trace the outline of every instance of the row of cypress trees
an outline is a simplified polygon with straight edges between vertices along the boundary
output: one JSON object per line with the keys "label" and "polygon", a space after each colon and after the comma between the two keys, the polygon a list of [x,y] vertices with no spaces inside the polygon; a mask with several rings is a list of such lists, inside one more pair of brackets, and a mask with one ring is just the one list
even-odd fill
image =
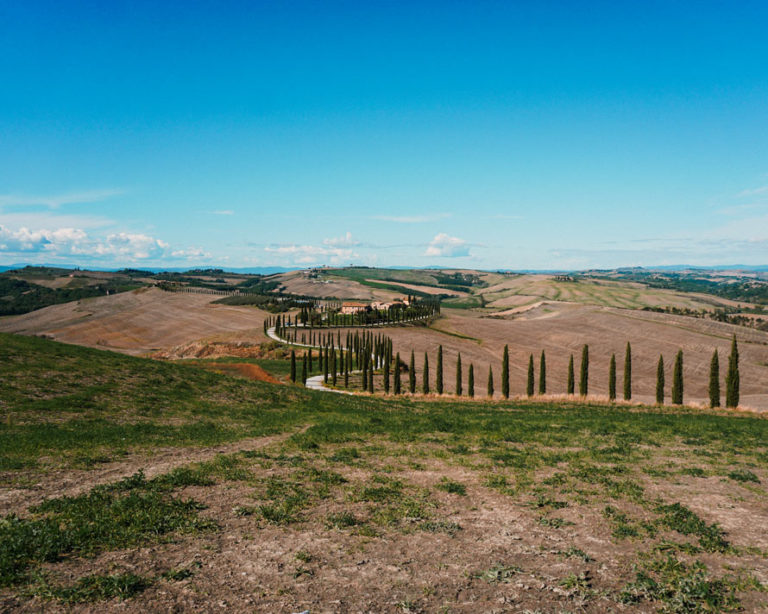
{"label": "row of cypress trees", "polygon": [[[320,350],[320,368],[327,384],[330,375],[333,385],[337,385],[337,374],[343,374],[345,387],[349,387],[349,377],[354,365],[362,374],[362,390],[373,392],[373,371],[382,368],[384,393],[390,393],[390,374],[394,373],[392,385],[394,395],[404,392],[401,372],[404,366],[399,353],[393,355],[391,338],[369,332],[361,334],[348,332],[346,339],[347,354],[342,350],[340,333],[337,335],[339,359],[338,365],[333,334],[323,335],[324,348]],[[737,341],[734,334],[725,379],[726,387],[725,404],[728,408],[738,407],[740,395],[739,353]],[[542,349],[539,359],[538,389],[536,388],[534,356],[529,356],[526,386],[526,396],[533,396],[536,389],[539,395],[547,394],[546,355]],[[683,353],[680,349],[675,358],[672,376],[671,399],[673,404],[682,404],[684,396],[683,365]],[[720,407],[720,373],[718,353],[715,349],[710,364],[709,387],[710,407]],[[627,341],[624,358],[623,383],[623,400],[632,400],[632,345]],[[579,396],[586,397],[589,391],[589,347],[586,343],[582,348],[579,381]],[[657,364],[655,400],[659,405],[665,401],[665,367],[662,355]],[[503,351],[501,370],[501,390],[503,398],[509,398],[509,350],[506,344]],[[609,362],[608,383],[608,396],[613,402],[617,397],[617,372],[616,355],[612,354]],[[444,394],[443,349],[440,344],[437,354],[434,389],[437,394]],[[421,393],[428,395],[431,391],[430,367],[428,353],[424,352]],[[460,397],[464,394],[462,358],[459,352],[456,364],[455,394]],[[415,354],[411,351],[408,373],[408,391],[413,395],[416,391]],[[575,394],[574,356],[569,358],[566,386],[568,395]],[[312,349],[303,358],[301,381],[305,382],[308,375],[313,370]],[[475,397],[474,364],[469,363],[466,396]],[[489,365],[486,395],[492,398],[495,393],[493,367]],[[298,381],[295,352],[291,352],[291,381]]]}
{"label": "row of cypress trees", "polygon": [[[739,358],[737,341],[734,334],[726,375],[726,407],[738,407],[740,391]],[[526,386],[527,396],[533,396],[536,389],[539,395],[547,394],[546,354],[542,349],[539,359],[539,369],[538,388],[536,382],[533,354],[529,356]],[[681,405],[684,399],[683,351],[679,350],[675,358],[672,376],[671,403]],[[720,407],[720,382],[718,353],[715,349],[711,363],[709,389],[711,407]],[[622,396],[625,401],[632,400],[632,349],[629,341],[625,347]],[[582,349],[579,379],[579,396],[586,397],[589,391],[589,346],[585,344]],[[663,356],[659,356],[657,367],[656,402],[663,405],[665,398],[665,370]],[[505,344],[502,358],[501,377],[502,397],[509,398],[509,349]],[[612,354],[609,364],[608,382],[609,400],[617,399],[617,370],[616,355]],[[443,369],[443,347],[438,346],[434,387],[437,394],[444,394]],[[455,395],[460,396],[464,395],[462,358],[459,352],[456,361],[456,372]],[[422,373],[422,393],[430,394],[430,369],[428,355],[425,351]],[[567,393],[573,395],[575,391],[574,359],[572,354],[568,362]],[[469,363],[466,396],[475,397],[474,365]],[[412,351],[409,367],[409,392],[415,393],[414,355]],[[495,393],[493,367],[489,366],[487,397],[493,397]],[[398,354],[396,365],[401,365]],[[398,379],[400,369],[396,367],[396,372]],[[398,385],[396,395],[401,391]]]}

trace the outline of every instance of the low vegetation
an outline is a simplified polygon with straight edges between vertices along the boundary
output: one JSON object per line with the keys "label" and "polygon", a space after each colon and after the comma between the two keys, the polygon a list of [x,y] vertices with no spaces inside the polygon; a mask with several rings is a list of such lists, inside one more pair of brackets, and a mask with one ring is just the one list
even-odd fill
{"label": "low vegetation", "polygon": [[[302,611],[344,597],[354,609],[387,609],[481,611],[497,607],[500,594],[512,609],[603,612],[612,610],[681,612],[754,611],[766,605],[768,554],[762,539],[768,471],[768,421],[757,415],[588,404],[579,401],[550,404],[535,400],[473,403],[332,395],[218,375],[191,365],[167,364],[67,346],[40,339],[0,336],[1,359],[9,367],[0,389],[6,419],[0,425],[4,483],[23,487],[26,480],[48,484],[47,500],[9,509],[0,524],[0,609],[96,601],[105,607],[130,599],[136,608],[203,607],[212,600],[226,600],[234,609]],[[149,467],[157,446],[208,446],[270,433],[283,435],[265,447],[236,446],[196,464],[183,461],[149,479],[141,472],[66,496],[57,491],[56,477],[71,469],[98,474],[101,463],[143,458]],[[115,554],[130,551],[126,562]]]}

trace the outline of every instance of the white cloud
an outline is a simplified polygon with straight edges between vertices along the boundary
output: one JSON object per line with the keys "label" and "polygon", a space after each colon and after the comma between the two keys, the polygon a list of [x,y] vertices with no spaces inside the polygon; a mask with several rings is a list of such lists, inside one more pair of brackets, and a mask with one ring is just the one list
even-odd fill
{"label": "white cloud", "polygon": [[464,240],[456,237],[452,237],[445,233],[439,233],[432,240],[426,250],[425,256],[440,257],[465,257],[470,255],[468,243]]}
{"label": "white cloud", "polygon": [[72,204],[82,204],[102,201],[117,195],[124,193],[123,190],[113,189],[105,190],[94,190],[45,196],[7,194],[0,196],[0,206],[44,206],[55,209],[63,205]]}
{"label": "white cloud", "polygon": [[339,264],[350,259],[358,256],[353,250],[348,248],[305,245],[293,245],[282,245],[268,246],[264,248],[266,252],[283,256],[289,258],[294,264],[320,264],[324,263]]}
{"label": "white cloud", "polygon": [[200,248],[193,247],[193,248],[172,251],[171,256],[175,258],[182,258],[190,260],[205,259],[211,259],[211,253],[205,251],[204,249]]}
{"label": "white cloud", "polygon": [[360,245],[360,242],[354,239],[353,238],[351,233],[347,232],[344,236],[336,238],[327,238],[323,240],[323,244],[328,246],[339,247],[352,247]]}
{"label": "white cloud", "polygon": [[156,259],[167,255],[169,245],[162,240],[143,234],[127,233],[123,232],[110,234],[105,238],[92,237],[85,230],[74,228],[61,228],[54,230],[30,230],[24,226],[16,231],[0,225],[0,255],[41,254],[52,257],[76,256],[112,260],[139,260]]}
{"label": "white cloud", "polygon": [[761,186],[756,188],[743,190],[737,194],[737,197],[747,197],[764,194],[768,193],[768,186]]}
{"label": "white cloud", "polygon": [[232,210],[215,210],[210,212],[212,213],[210,214],[216,215],[229,216],[234,215],[234,211]]}

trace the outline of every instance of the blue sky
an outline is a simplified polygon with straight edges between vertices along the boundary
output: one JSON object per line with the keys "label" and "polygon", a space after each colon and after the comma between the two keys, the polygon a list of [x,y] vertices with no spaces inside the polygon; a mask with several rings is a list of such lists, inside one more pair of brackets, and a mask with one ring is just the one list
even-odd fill
{"label": "blue sky", "polygon": [[673,264],[768,264],[768,2],[161,2],[25,2],[0,1],[0,263],[59,262],[98,266],[239,266],[346,264],[506,268],[575,268]]}

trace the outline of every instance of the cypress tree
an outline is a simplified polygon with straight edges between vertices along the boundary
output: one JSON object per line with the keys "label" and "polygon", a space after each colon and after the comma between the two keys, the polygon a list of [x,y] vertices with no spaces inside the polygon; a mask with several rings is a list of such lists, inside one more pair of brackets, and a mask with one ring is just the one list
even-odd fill
{"label": "cypress tree", "polygon": [[625,353],[624,371],[623,378],[623,392],[624,400],[627,401],[631,400],[632,396],[632,388],[631,384],[632,374],[632,363],[631,346],[629,342],[627,342]]}
{"label": "cypress tree", "polygon": [[308,370],[307,363],[307,356],[308,355],[304,354],[302,362],[302,366],[301,379],[302,384],[305,384],[307,379],[308,373],[307,368]]}
{"label": "cypress tree", "polygon": [[312,348],[310,348],[309,347],[307,357],[308,355],[308,373],[311,373],[313,370],[313,363]]}
{"label": "cypress tree", "polygon": [[436,382],[435,386],[437,394],[443,394],[443,354],[442,345],[440,345],[438,349],[437,359],[436,374]]}
{"label": "cypress tree", "polygon": [[657,367],[656,392],[656,403],[660,405],[664,403],[665,390],[665,379],[664,362],[663,357],[664,356],[660,355]]}
{"label": "cypress tree", "polygon": [[415,361],[414,355],[414,351],[412,349],[411,353],[409,367],[409,391],[412,395],[415,393],[416,384]]}
{"label": "cypress tree", "polygon": [[492,367],[493,366],[489,365],[489,372],[487,384],[487,396],[492,399],[494,395],[494,385]]}
{"label": "cypress tree", "polygon": [[337,360],[336,351],[334,347],[331,351],[332,381],[332,385],[335,386],[337,385]]}
{"label": "cypress tree", "polygon": [[456,384],[455,391],[457,396],[461,396],[463,392],[462,379],[463,379],[462,374],[462,369],[461,356],[459,352],[457,359],[456,372]]}
{"label": "cypress tree", "polygon": [[373,373],[374,369],[373,368],[369,368],[368,373],[368,389],[369,393],[373,394],[374,392],[374,382]]}
{"label": "cypress tree", "polygon": [[575,391],[574,359],[571,353],[568,367],[567,384],[567,394],[573,395]]}
{"label": "cypress tree", "polygon": [[529,397],[533,395],[534,391],[534,363],[532,353],[529,357],[528,369],[527,374],[527,385],[526,390]]}
{"label": "cypress tree", "polygon": [[614,401],[616,398],[616,361],[615,354],[612,354],[609,365],[609,400]]}
{"label": "cypress tree", "polygon": [[291,382],[295,383],[297,374],[296,367],[296,360],[295,351],[291,349],[290,368],[290,376]]}
{"label": "cypress tree", "polygon": [[362,360],[362,367],[361,371],[362,379],[362,390],[367,392],[368,380],[368,361],[364,357]]}
{"label": "cypress tree", "polygon": [[672,388],[671,395],[673,404],[681,405],[683,402],[684,393],[683,388],[683,353],[680,349],[677,354],[674,366]]}
{"label": "cypress tree", "polygon": [[383,371],[383,385],[385,394],[389,394],[390,386],[390,364],[388,360],[384,360]]}
{"label": "cypress tree", "polygon": [[542,350],[540,358],[539,384],[538,391],[539,394],[542,395],[546,394],[546,361],[545,354],[544,350]]}
{"label": "cypress tree", "polygon": [[424,394],[429,394],[430,390],[429,379],[429,367],[427,351],[426,353],[425,351],[424,356],[423,374],[422,376],[423,380],[422,385],[422,389]]}
{"label": "cypress tree", "polygon": [[710,406],[713,408],[720,407],[720,392],[719,369],[719,357],[716,348],[711,359],[709,381],[709,392]]}
{"label": "cypress tree", "polygon": [[352,357],[351,351],[348,344],[347,348],[345,361],[344,382],[345,388],[349,388],[349,374],[351,370],[351,355]]}
{"label": "cypress tree", "polygon": [[468,397],[474,397],[474,372],[473,363],[470,363],[468,375]]}
{"label": "cypress tree", "polygon": [[726,374],[726,407],[733,408],[738,407],[740,399],[740,384],[739,361],[739,354],[735,333],[732,340],[731,351],[728,362],[728,368]]}
{"label": "cypress tree", "polygon": [[504,398],[509,398],[509,356],[508,345],[505,345],[504,348],[502,362],[501,378],[502,394]]}
{"label": "cypress tree", "polygon": [[401,395],[401,383],[400,360],[400,355],[401,354],[397,353],[395,359],[394,382],[394,395]]}
{"label": "cypress tree", "polygon": [[588,344],[585,344],[582,349],[581,365],[580,372],[580,385],[579,390],[580,396],[586,397],[588,393],[589,358]]}
{"label": "cypress tree", "polygon": [[327,346],[326,346],[323,359],[323,367],[324,383],[328,383],[329,369],[329,351]]}

